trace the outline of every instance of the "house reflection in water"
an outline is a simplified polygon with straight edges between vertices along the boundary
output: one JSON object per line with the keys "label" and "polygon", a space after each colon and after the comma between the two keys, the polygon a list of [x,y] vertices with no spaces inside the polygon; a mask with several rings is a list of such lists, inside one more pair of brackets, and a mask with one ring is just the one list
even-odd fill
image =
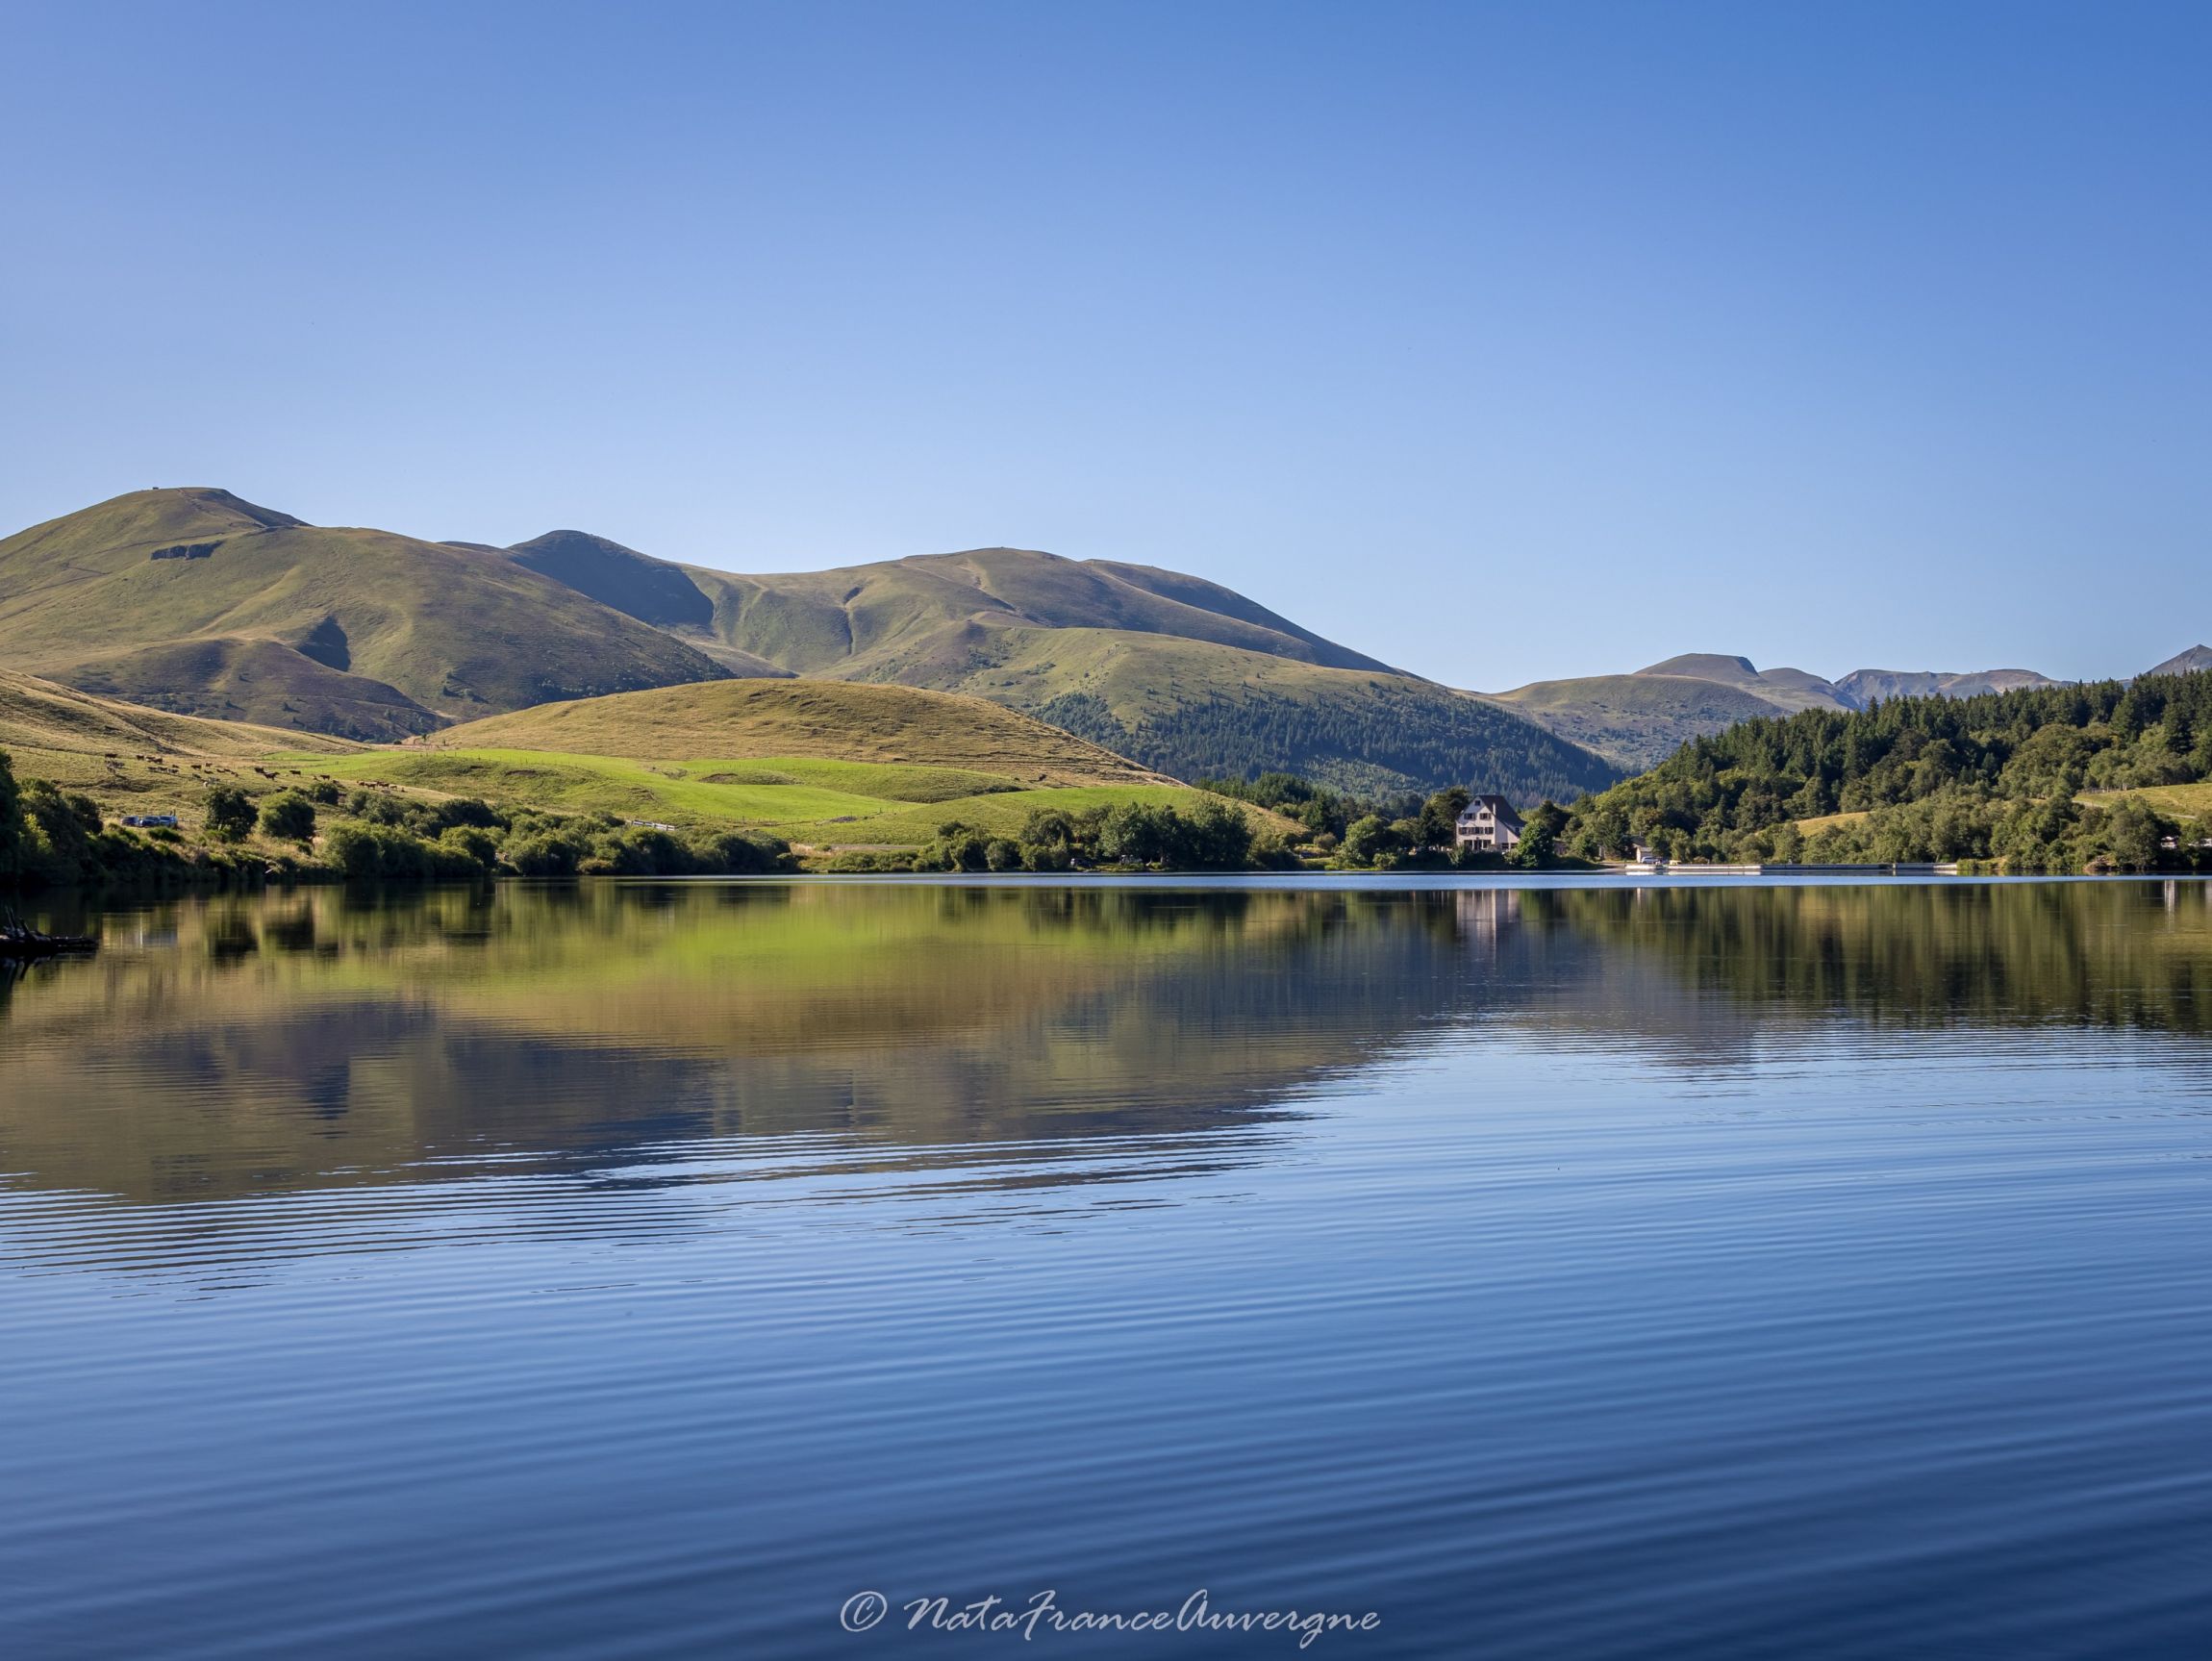
{"label": "house reflection in water", "polygon": [[1523,894],[1519,889],[1462,890],[1456,896],[1456,914],[1462,940],[1469,945],[1486,947],[1494,959],[1501,939],[1521,921]]}

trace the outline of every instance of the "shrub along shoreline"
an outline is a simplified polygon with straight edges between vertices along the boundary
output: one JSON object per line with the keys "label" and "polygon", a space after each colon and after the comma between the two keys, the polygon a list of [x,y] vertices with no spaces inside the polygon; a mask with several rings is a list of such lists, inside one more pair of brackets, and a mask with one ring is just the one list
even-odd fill
{"label": "shrub along shoreline", "polygon": [[[37,779],[17,783],[0,751],[0,884],[12,887],[251,888],[272,882],[464,881],[525,878],[949,872],[1368,870],[1502,868],[1499,857],[1453,851],[1454,824],[1467,792],[1376,803],[1320,790],[1283,774],[1247,784],[1219,780],[1186,806],[1136,799],[1077,810],[1039,807],[1013,836],[951,819],[923,846],[831,851],[804,863],[786,840],[761,831],[721,828],[686,831],[597,814],[505,807],[480,798],[414,796],[382,785],[354,790],[327,777],[256,797],[231,784],[213,785],[200,800],[197,826],[111,824],[93,799]],[[1518,864],[1545,865],[1560,810],[1547,805],[1537,812]],[[1269,810],[1272,820],[1254,818],[1239,800]]]}
{"label": "shrub along shoreline", "polygon": [[19,887],[242,888],[268,883],[361,880],[485,880],[501,877],[648,876],[765,874],[797,868],[789,844],[781,839],[738,829],[679,833],[658,825],[633,825],[607,815],[563,815],[504,808],[467,797],[434,801],[377,791],[345,791],[329,780],[254,799],[234,787],[216,786],[203,797],[201,835],[193,841],[180,827],[110,824],[93,799],[39,780],[16,781],[5,751],[0,753],[0,883]]}
{"label": "shrub along shoreline", "polygon": [[[1749,721],[1687,744],[1653,770],[1564,809],[1547,800],[1527,814],[1521,843],[1505,857],[1457,848],[1454,829],[1467,791],[1366,800],[1283,773],[1202,781],[1189,807],[1137,799],[1085,809],[1037,808],[1015,835],[951,819],[921,846],[834,849],[804,862],[787,840],[757,829],[677,829],[599,813],[565,813],[346,786],[327,777],[257,798],[220,784],[203,797],[199,829],[111,825],[93,799],[36,779],[19,782],[0,750],[0,886],[252,887],[267,882],[825,873],[1482,869],[1588,868],[1641,846],[1673,862],[1869,864],[1962,861],[1972,869],[2023,873],[2212,870],[2212,674],[2023,690],[1967,699],[1902,698],[1856,712],[1815,711]],[[1272,816],[1257,825],[1239,801]]]}

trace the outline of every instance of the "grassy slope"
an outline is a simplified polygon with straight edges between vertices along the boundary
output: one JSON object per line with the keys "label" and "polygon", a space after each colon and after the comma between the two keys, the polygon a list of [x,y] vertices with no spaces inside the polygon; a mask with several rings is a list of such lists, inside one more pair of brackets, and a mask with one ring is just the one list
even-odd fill
{"label": "grassy slope", "polygon": [[740,680],[661,690],[538,708],[462,725],[427,742],[440,747],[542,750],[641,759],[710,756],[724,758],[808,757],[838,761],[957,768],[1051,785],[1159,782],[1118,755],[991,702],[906,687],[799,680]]}
{"label": "grassy slope", "polygon": [[1207,642],[1300,661],[1367,670],[1388,667],[1320,637],[1217,584],[1149,567],[1074,561],[1037,551],[996,548],[804,573],[739,575],[683,567],[714,604],[714,632],[727,643],[800,673],[828,673],[872,679],[897,679],[890,666],[915,654],[929,655],[931,637],[973,624],[1111,629]]}
{"label": "grassy slope", "polygon": [[[554,532],[513,549],[424,541],[372,530],[317,529],[214,490],[139,491],[0,541],[0,659],[73,685],[169,709],[388,742],[493,713],[604,692],[741,675],[806,674],[975,692],[1026,711],[1106,681],[1117,716],[1092,735],[1147,745],[1145,758],[1188,776],[1287,767],[1351,789],[1395,790],[1460,782],[1531,797],[1604,782],[1604,766],[1551,741],[1514,713],[1397,673],[1211,582],[1169,571],[1000,547],[811,573],[741,577],[670,565],[581,532]],[[174,543],[214,543],[209,558],[152,560],[153,551]]]}
{"label": "grassy slope", "polygon": [[1325,667],[1262,653],[1224,650],[1213,643],[1104,629],[1042,629],[1003,627],[974,631],[943,656],[914,656],[895,663],[902,673],[942,679],[964,691],[1019,707],[1034,708],[1064,692],[1086,692],[1100,697],[1123,724],[1132,727],[1169,715],[1198,698],[1247,701],[1271,693],[1306,700],[1355,694],[1381,682],[1406,680],[1394,674]]}
{"label": "grassy slope", "polygon": [[[898,687],[785,681],[717,682],[534,710],[453,729],[434,743],[376,746],[137,708],[0,670],[0,742],[21,778],[40,777],[90,794],[111,814],[174,812],[196,830],[208,788],[222,783],[258,796],[322,778],[438,795],[477,795],[513,805],[665,821],[689,829],[732,824],[771,828],[798,843],[823,845],[915,845],[953,818],[1012,834],[1034,809],[1142,800],[1189,805],[1195,793],[1059,731],[980,700]],[[1271,816],[1244,809],[1257,825],[1288,828]],[[555,747],[603,742],[621,754]]]}
{"label": "grassy slope", "polygon": [[556,530],[504,550],[515,563],[548,576],[635,618],[665,629],[706,629],[713,620],[713,604],[680,567],[646,556],[609,540],[574,530]]}
{"label": "grassy slope", "polygon": [[[812,573],[742,577],[686,567],[715,602],[715,630],[722,641],[804,674],[967,692],[1064,723],[1182,778],[1286,768],[1350,790],[1394,792],[1460,782],[1531,800],[1612,782],[1608,765],[1544,732],[1517,710],[1487,705],[1343,648],[1219,586],[1172,572],[1004,548]],[[1078,709],[1058,701],[1073,697],[1100,702]]]}
{"label": "grassy slope", "polygon": [[[231,785],[257,795],[306,783],[315,774],[328,774],[339,758],[360,750],[357,744],[271,728],[168,714],[105,699],[25,675],[0,669],[0,744],[19,779],[40,778],[92,796],[110,815],[174,813],[196,827],[205,793],[214,785]],[[272,759],[280,752],[291,752],[280,766]]]}
{"label": "grassy slope", "polygon": [[[458,719],[601,692],[748,674],[812,672],[842,679],[969,692],[1031,713],[1072,692],[1099,698],[1112,717],[1081,729],[1186,776],[1288,768],[1345,788],[1394,791],[1458,782],[1531,799],[1608,783],[1608,768],[1510,711],[1391,670],[1216,585],[1170,571],[993,548],[821,572],[745,578],[675,566],[581,533],[556,532],[512,550],[418,541],[371,530],[316,529],[214,490],[139,491],[0,541],[0,659],[87,689],[164,708],[389,742]],[[155,549],[185,542],[215,544],[209,558],[152,561]],[[549,747],[611,754],[600,741]],[[816,753],[776,743],[748,753]]]}
{"label": "grassy slope", "polygon": [[[926,842],[943,822],[957,818],[1011,834],[1036,807],[1081,808],[1128,799],[1189,803],[1194,793],[1064,732],[981,699],[899,686],[796,680],[743,680],[654,691],[528,710],[453,728],[421,744],[364,752],[333,767],[339,776],[577,811],[597,811],[693,827],[726,822],[767,827],[801,843],[821,845],[901,845]],[[1253,813],[1255,823],[1280,826],[1273,817]]]}
{"label": "grassy slope", "polygon": [[82,691],[152,708],[267,726],[282,725],[366,742],[388,742],[437,729],[442,718],[384,682],[336,670],[274,640],[229,637],[180,641],[149,645],[62,669]]}
{"label": "grassy slope", "polygon": [[1783,710],[1848,707],[1829,682],[1806,671],[1785,667],[1760,671],[1746,659],[1720,654],[1695,653],[1679,655],[1637,671],[1639,675],[1688,678],[1709,681],[1749,692]]}
{"label": "grassy slope", "polygon": [[2144,787],[2126,791],[2085,792],[2076,798],[2083,803],[2108,807],[2123,796],[2139,796],[2159,812],[2171,818],[2203,818],[2212,815],[2212,781],[2186,784]]}
{"label": "grassy slope", "polygon": [[[0,668],[0,748],[32,748],[92,754],[110,752],[169,756],[253,758],[278,747],[303,748],[301,735],[277,729],[166,713],[88,694],[69,687]],[[307,747],[324,753],[341,753],[358,747],[336,739],[317,739]]]}
{"label": "grassy slope", "polygon": [[[574,812],[598,812],[691,829],[732,824],[769,829],[800,844],[823,847],[915,845],[932,839],[940,825],[955,818],[1011,836],[1036,808],[1081,809],[1131,800],[1189,805],[1199,793],[1173,783],[1042,786],[958,768],[820,762],[817,758],[777,757],[650,761],[540,750],[371,750],[323,765],[341,778]],[[1284,828],[1273,817],[1247,810],[1255,824]]]}
{"label": "grassy slope", "polygon": [[[718,677],[727,671],[701,653],[505,556],[368,530],[314,528],[214,490],[138,491],[0,541],[0,652],[13,667],[194,712],[251,716],[310,729],[345,707],[384,712],[366,724],[376,737],[433,724],[421,710],[461,717],[563,697]],[[206,559],[150,559],[164,544],[216,542]]]}
{"label": "grassy slope", "polygon": [[1568,796],[1611,783],[1615,775],[1594,756],[1473,695],[1395,673],[1336,668],[1203,642],[1109,629],[973,628],[887,666],[902,681],[952,687],[1022,709],[1043,712],[1060,697],[1095,699],[1122,730],[1109,741],[1154,768],[1185,777],[1282,768],[1358,792],[1418,790],[1455,781],[1530,800],[1546,793]]}
{"label": "grassy slope", "polygon": [[1710,680],[1670,675],[1631,674],[1584,677],[1534,683],[1493,697],[1549,730],[1636,771],[1656,766],[1690,738],[1722,730],[1737,721],[1778,713],[1778,705],[1754,692]]}
{"label": "grassy slope", "polygon": [[1180,777],[1291,769],[1348,790],[1393,792],[1460,782],[1531,800],[1611,783],[1610,768],[1505,705],[1484,705],[1335,644],[1221,587],[1174,572],[997,549],[812,573],[742,577],[685,567],[715,603],[715,633],[726,643],[803,674],[963,691],[1058,720],[1072,714],[1054,702],[1071,695],[1102,699],[1111,722],[1091,717],[1079,729]]}

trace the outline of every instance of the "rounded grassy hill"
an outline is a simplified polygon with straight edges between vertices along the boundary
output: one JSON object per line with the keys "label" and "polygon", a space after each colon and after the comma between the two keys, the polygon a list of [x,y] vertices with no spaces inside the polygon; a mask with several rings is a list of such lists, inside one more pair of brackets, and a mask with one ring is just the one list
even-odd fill
{"label": "rounded grassy hill", "polygon": [[548,704],[447,728],[418,743],[438,749],[536,750],[643,760],[789,757],[965,769],[1051,786],[1160,782],[1138,765],[1064,731],[979,697],[884,684],[790,679],[749,679],[692,684]]}

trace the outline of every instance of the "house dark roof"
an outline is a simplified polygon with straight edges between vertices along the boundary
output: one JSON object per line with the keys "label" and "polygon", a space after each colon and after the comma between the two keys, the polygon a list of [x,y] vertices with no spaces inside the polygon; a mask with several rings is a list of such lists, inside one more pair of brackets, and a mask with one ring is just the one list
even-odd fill
{"label": "house dark roof", "polygon": [[1470,817],[1479,808],[1489,808],[1496,821],[1517,829],[1525,822],[1507,799],[1499,795],[1486,794],[1472,797],[1463,818]]}

